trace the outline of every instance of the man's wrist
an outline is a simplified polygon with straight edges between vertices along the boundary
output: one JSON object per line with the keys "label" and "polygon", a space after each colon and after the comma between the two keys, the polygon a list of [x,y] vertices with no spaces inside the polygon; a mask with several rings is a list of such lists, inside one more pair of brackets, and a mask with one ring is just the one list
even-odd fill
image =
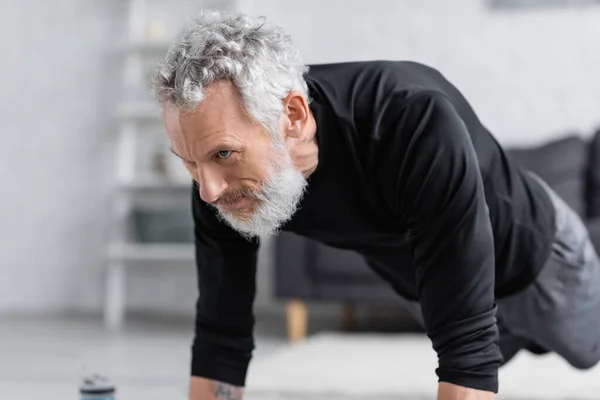
{"label": "man's wrist", "polygon": [[440,382],[438,388],[438,394],[437,399],[440,400],[495,400],[495,393],[493,392],[474,389],[461,386],[447,382]]}
{"label": "man's wrist", "polygon": [[244,387],[236,386],[226,383],[201,377],[196,377],[192,376],[190,384],[189,400],[242,400],[244,393]]}

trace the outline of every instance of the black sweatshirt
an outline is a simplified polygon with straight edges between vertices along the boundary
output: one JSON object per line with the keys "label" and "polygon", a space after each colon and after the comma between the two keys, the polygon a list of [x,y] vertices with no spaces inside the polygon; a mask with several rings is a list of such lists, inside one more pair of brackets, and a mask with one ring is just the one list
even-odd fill
{"label": "black sweatshirt", "polygon": [[[435,70],[419,63],[375,61],[310,66],[310,72],[305,76],[312,101],[310,105],[316,120],[319,149],[319,165],[309,180],[308,192],[301,202],[301,208],[283,228],[334,247],[353,250],[363,256],[370,266],[403,297],[420,300],[427,333],[439,358],[438,380],[473,388],[498,392],[497,372],[501,359],[495,315],[495,299],[515,293],[532,281],[548,256],[554,233],[554,208],[544,189],[530,176],[511,162],[459,91]],[[192,374],[243,386],[253,347],[253,307],[258,240],[248,241],[217,220],[213,210],[201,201],[195,189],[193,197],[199,288],[196,329],[192,361]]]}

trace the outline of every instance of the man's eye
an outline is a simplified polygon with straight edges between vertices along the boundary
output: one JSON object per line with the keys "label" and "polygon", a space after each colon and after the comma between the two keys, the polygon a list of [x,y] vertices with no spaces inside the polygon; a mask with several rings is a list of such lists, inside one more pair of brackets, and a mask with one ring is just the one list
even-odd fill
{"label": "man's eye", "polygon": [[217,157],[221,159],[225,159],[229,157],[232,153],[232,151],[227,150],[223,150],[218,152],[217,153]]}

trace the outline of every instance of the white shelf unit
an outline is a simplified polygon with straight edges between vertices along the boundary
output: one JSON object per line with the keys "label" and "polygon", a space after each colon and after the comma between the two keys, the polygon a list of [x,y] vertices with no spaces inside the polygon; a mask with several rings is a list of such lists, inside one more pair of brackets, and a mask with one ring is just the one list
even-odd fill
{"label": "white shelf unit", "polygon": [[190,244],[147,244],[126,243],[122,244],[114,244],[110,250],[110,258],[120,261],[143,262],[183,262],[190,263],[194,261],[194,246]]}
{"label": "white shelf unit", "polygon": [[[123,65],[123,96],[114,109],[114,117],[117,127],[116,177],[113,230],[108,248],[104,318],[105,327],[110,330],[119,330],[125,322],[126,310],[126,273],[129,266],[142,264],[189,265],[194,263],[194,244],[181,244],[137,243],[130,240],[132,212],[142,209],[161,209],[175,205],[190,206],[191,200],[192,181],[179,163],[180,170],[174,174],[178,179],[137,173],[140,149],[150,135],[147,129],[164,134],[159,109],[145,89],[148,85],[148,65],[155,67],[157,59],[166,55],[172,38],[183,20],[200,7],[208,7],[231,11],[242,11],[252,13],[253,0],[126,0],[128,9],[127,34],[118,49],[122,55]],[[165,154],[166,158],[179,162],[172,154]],[[158,4],[162,7],[158,12],[151,7]],[[172,172],[174,163],[170,163]]]}
{"label": "white shelf unit", "polygon": [[[127,271],[131,266],[162,265],[169,267],[177,265],[193,266],[195,254],[192,243],[141,243],[133,240],[132,214],[139,210],[150,209],[159,210],[174,206],[187,207],[191,204],[192,179],[185,177],[182,164],[175,180],[167,174],[154,174],[149,171],[139,172],[140,159],[150,155],[142,151],[143,147],[154,140],[160,143],[157,133],[164,135],[159,109],[145,89],[148,85],[148,65],[153,65],[168,51],[169,41],[166,37],[157,37],[157,22],[148,20],[150,0],[128,0],[128,21],[127,38],[118,49],[122,56],[123,70],[122,100],[117,103],[114,112],[117,133],[116,168],[116,182],[114,186],[114,215],[111,238],[107,251],[107,263],[104,311],[104,323],[108,330],[119,330],[125,322],[127,305],[126,286]],[[169,157],[167,146],[164,146],[164,157]],[[154,32],[150,34],[151,26]]]}

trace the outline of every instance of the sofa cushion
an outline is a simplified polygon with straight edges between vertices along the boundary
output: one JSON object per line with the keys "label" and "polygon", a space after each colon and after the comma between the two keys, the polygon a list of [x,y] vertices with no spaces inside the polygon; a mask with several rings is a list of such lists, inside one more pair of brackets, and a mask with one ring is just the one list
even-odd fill
{"label": "sofa cushion", "polygon": [[571,135],[534,148],[515,148],[507,150],[508,157],[522,167],[535,173],[543,179],[581,216],[587,216],[586,193],[586,177],[588,161],[588,149],[585,141],[580,136]]}
{"label": "sofa cushion", "polygon": [[600,216],[600,128],[593,136],[589,147],[588,190],[587,196],[588,204],[588,216],[592,217],[596,217]]}

